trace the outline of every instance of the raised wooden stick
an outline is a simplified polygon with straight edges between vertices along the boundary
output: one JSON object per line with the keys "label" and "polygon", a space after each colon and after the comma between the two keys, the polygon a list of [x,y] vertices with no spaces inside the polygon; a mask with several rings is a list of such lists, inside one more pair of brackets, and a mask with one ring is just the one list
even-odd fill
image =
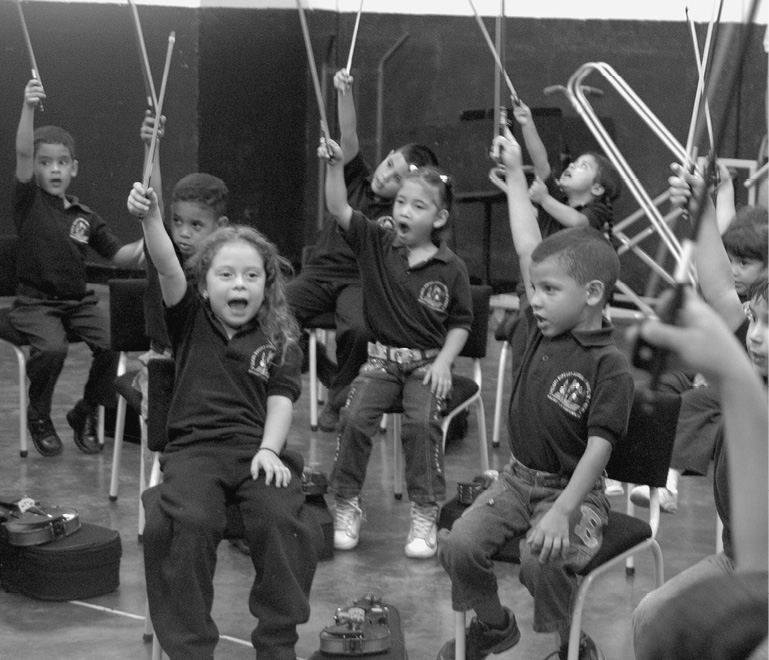
{"label": "raised wooden stick", "polygon": [[356,42],[359,25],[361,17],[364,0],[361,0],[355,23],[349,52],[346,67],[347,73],[349,74],[351,70],[354,49]]}
{"label": "raised wooden stick", "polygon": [[145,189],[149,186],[153,166],[154,156],[157,145],[157,138],[161,122],[162,110],[173,49],[175,41],[175,32],[173,31],[169,34],[167,51],[160,92],[157,103],[152,137],[143,178],[143,185]]}
{"label": "raised wooden stick", "polygon": [[134,0],[128,0],[132,13],[140,59],[142,64],[142,71],[148,108],[154,111],[157,107],[158,101],[153,81],[141,25],[137,9]]}
{"label": "raised wooden stick", "polygon": [[513,104],[518,104],[518,96],[508,75],[501,61],[493,42],[483,21],[478,13],[472,0],[469,0],[471,6],[473,10],[476,20],[487,43],[490,49],[499,72],[503,75],[510,92]]}
{"label": "raised wooden stick", "polygon": [[321,130],[324,138],[328,141],[331,139],[328,126],[327,118],[316,65],[313,53],[309,31],[303,6],[301,0],[297,0],[297,5],[309,64],[317,103],[320,116]]}
{"label": "raised wooden stick", "polygon": [[[703,84],[704,80],[704,65],[700,55],[697,35],[695,26],[689,15],[688,6],[686,9],[686,18],[690,28],[700,82],[697,84]],[[705,98],[704,107],[711,150],[713,154],[714,142],[713,130],[708,98]]]}
{"label": "raised wooden stick", "polygon": [[[42,84],[33,49],[20,1],[21,0],[16,0],[16,4],[22,29],[22,31],[29,57],[32,77],[37,80]],[[42,101],[39,101],[38,106],[40,111],[44,111]]]}

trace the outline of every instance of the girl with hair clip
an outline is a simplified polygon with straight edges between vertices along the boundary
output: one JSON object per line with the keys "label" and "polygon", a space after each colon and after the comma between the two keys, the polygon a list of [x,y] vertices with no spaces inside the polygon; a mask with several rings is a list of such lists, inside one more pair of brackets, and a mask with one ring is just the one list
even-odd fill
{"label": "girl with hair clip", "polygon": [[137,183],[129,195],[128,210],[141,218],[148,250],[158,271],[166,311],[165,318],[176,361],[175,386],[168,417],[168,443],[160,460],[165,480],[155,489],[145,490],[146,524],[144,535],[145,569],[150,613],[160,643],[171,659],[193,660],[212,657],[219,633],[211,617],[216,550],[226,528],[225,504],[238,503],[256,574],[249,600],[251,613],[259,619],[251,639],[260,660],[295,660],[296,626],[309,620],[309,595],[322,533],[317,523],[310,524],[302,514],[304,499],[301,487],[302,457],[285,447],[294,403],[299,396],[301,355],[295,340],[299,331],[286,303],[283,271],[289,266],[271,242],[251,227],[236,226],[219,229],[202,242],[187,264],[193,278],[188,283],[163,224],[155,192]]}

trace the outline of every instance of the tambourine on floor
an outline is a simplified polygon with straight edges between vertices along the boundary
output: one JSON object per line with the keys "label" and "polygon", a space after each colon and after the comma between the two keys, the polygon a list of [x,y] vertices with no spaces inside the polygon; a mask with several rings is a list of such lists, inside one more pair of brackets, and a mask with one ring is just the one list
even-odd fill
{"label": "tambourine on floor", "polygon": [[[64,417],[79,395],[90,363],[90,353],[84,345],[73,345],[55,394],[53,420],[64,442],[64,454],[54,459],[44,458],[32,450],[25,460],[18,458],[18,413],[15,395],[15,357],[0,351],[0,475],[0,501],[25,496],[77,509],[83,522],[113,528],[121,534],[120,586],[109,594],[81,601],[49,602],[0,591],[2,657],[32,660],[51,658],[86,660],[150,660],[152,644],[144,641],[146,596],[141,545],[137,540],[140,446],[127,441],[123,446],[119,500],[110,503],[109,494],[113,441],[108,436],[104,453],[88,456],[77,450]],[[320,649],[319,633],[333,621],[334,611],[369,592],[380,596],[400,612],[408,657],[417,660],[433,659],[444,642],[454,636],[454,617],[450,603],[450,581],[437,560],[409,560],[403,553],[410,520],[407,494],[399,501],[393,497],[393,449],[388,436],[376,435],[363,494],[368,520],[363,524],[359,546],[351,552],[336,551],[333,559],[318,564],[312,591],[310,620],[299,628],[298,657],[306,660]],[[628,579],[622,566],[606,575],[594,585],[582,625],[609,658],[633,658],[630,617],[638,601],[653,587],[653,566],[648,552],[637,556],[635,577]],[[677,515],[663,515],[658,539],[664,555],[666,580],[715,550],[716,527],[711,480],[707,477],[682,477]],[[216,660],[254,660],[250,634],[256,622],[247,609],[253,569],[249,558],[225,541],[218,548],[213,615],[221,634]],[[553,635],[538,635],[531,630],[533,599],[518,581],[518,565],[498,564],[501,600],[515,611],[523,635],[518,645],[498,658],[543,658],[557,647]],[[309,382],[304,375],[303,394],[295,407],[290,445],[303,453],[306,463],[330,474],[336,439],[333,433],[310,432]],[[479,472],[478,426],[472,411],[466,438],[449,444],[446,457],[447,500],[455,496],[458,481],[472,482]],[[487,357],[482,360],[485,409],[494,409],[500,344],[489,335]],[[501,469],[510,456],[504,424],[499,449],[491,448],[491,415],[487,415],[490,468]],[[624,512],[625,497],[613,497],[612,506]],[[334,496],[326,495],[330,506]]]}

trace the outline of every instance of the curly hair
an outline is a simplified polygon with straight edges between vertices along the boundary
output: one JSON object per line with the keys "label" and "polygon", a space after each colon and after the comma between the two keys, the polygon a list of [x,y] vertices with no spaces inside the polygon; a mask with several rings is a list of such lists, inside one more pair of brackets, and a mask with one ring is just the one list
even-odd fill
{"label": "curly hair", "polygon": [[199,289],[203,286],[207,274],[216,255],[225,244],[243,242],[253,246],[263,259],[266,278],[264,290],[264,300],[256,315],[261,328],[275,349],[282,362],[291,343],[297,343],[299,335],[299,327],[288,305],[285,292],[286,279],[294,272],[290,262],[279,254],[277,247],[255,228],[244,225],[233,225],[219,228],[202,241],[195,253],[190,257],[185,266],[189,276]]}

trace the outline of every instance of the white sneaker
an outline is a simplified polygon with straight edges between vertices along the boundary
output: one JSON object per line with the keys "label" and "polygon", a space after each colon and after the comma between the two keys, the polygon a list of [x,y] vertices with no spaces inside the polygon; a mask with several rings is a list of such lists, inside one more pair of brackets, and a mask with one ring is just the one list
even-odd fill
{"label": "white sneaker", "polygon": [[365,515],[359,497],[345,498],[337,497],[336,500],[334,526],[334,548],[338,550],[349,550],[354,548],[358,544],[361,525]]}
{"label": "white sneaker", "polygon": [[624,494],[624,490],[621,482],[613,479],[605,478],[605,487],[604,491],[607,496],[615,496]]}
{"label": "white sneaker", "polygon": [[[677,499],[678,493],[667,488],[658,488],[660,506],[660,510],[667,513],[677,513]],[[630,498],[632,503],[641,507],[648,508],[650,501],[650,488],[647,486],[637,486],[632,489]]]}
{"label": "white sneaker", "polygon": [[411,507],[411,525],[405,548],[405,553],[408,557],[417,558],[429,558],[437,555],[437,520],[439,509],[438,504],[426,505],[418,505],[412,502]]}

